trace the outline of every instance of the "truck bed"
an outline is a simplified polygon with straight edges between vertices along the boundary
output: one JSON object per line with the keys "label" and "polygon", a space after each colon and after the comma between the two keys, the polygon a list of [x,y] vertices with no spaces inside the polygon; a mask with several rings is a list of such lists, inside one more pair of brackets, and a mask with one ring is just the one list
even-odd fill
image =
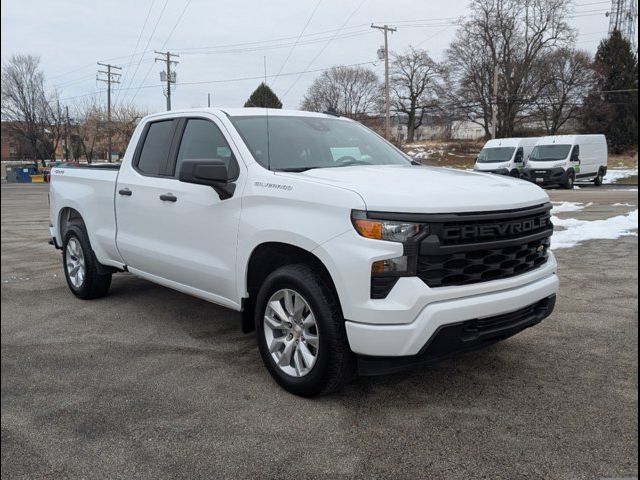
{"label": "truck bed", "polygon": [[[116,247],[116,229],[114,196],[120,164],[93,164],[88,166],[68,165],[53,167],[51,171],[51,179],[49,196],[51,212],[58,212],[62,206],[76,210],[85,221],[89,237],[97,258],[100,263],[107,265],[118,265],[121,259]],[[52,232],[61,246],[64,240],[58,226],[61,219],[55,215],[51,215],[51,224]]]}

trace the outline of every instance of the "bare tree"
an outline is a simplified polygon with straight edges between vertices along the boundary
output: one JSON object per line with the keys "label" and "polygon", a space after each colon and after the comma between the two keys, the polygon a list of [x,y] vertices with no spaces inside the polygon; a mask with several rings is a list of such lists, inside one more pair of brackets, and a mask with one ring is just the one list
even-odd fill
{"label": "bare tree", "polygon": [[434,106],[437,88],[436,79],[443,69],[424,50],[420,50],[410,47],[406,53],[393,56],[391,75],[391,87],[393,95],[392,105],[396,111],[406,114],[408,118],[407,133],[407,142],[414,142],[415,130],[423,124],[426,108]]}
{"label": "bare tree", "polygon": [[[107,117],[106,108],[100,104],[95,97],[89,97],[80,102],[75,108],[76,120],[74,130],[76,134],[74,139],[77,143],[78,156],[84,155],[89,163],[103,156],[107,150]],[[124,153],[128,145],[130,138],[139,122],[146,114],[132,104],[119,104],[112,109],[112,142],[114,152]]]}
{"label": "bare tree", "polygon": [[511,136],[527,119],[543,87],[539,82],[540,77],[534,71],[540,59],[555,49],[571,44],[575,37],[574,31],[566,21],[572,0],[472,0],[470,8],[470,19],[462,23],[448,51],[448,59],[457,87],[451,97],[466,105],[478,124],[483,125],[489,137],[494,98],[493,85],[494,71],[498,73],[499,84],[497,102],[499,113],[497,127],[498,136]]}
{"label": "bare tree", "polygon": [[75,108],[75,113],[77,117],[77,141],[79,145],[79,156],[84,154],[89,164],[95,159],[97,152],[101,151],[102,147],[106,145],[106,111],[98,103],[96,98],[89,97],[82,100]]}
{"label": "bare tree", "polygon": [[34,159],[43,161],[48,158],[53,158],[60,138],[60,128],[61,114],[57,94],[50,95],[46,92],[44,76],[40,68],[40,60],[38,56],[20,54],[11,56],[7,62],[2,66],[1,82],[2,86],[2,99],[1,112],[2,120],[7,122],[7,129],[21,142],[27,147],[29,156]]}
{"label": "bare tree", "polygon": [[324,72],[317,78],[309,88],[302,102],[301,109],[311,111],[324,111],[332,109],[341,114],[356,119],[361,119],[369,115],[380,111],[381,103],[381,84],[376,74],[372,70],[362,67],[346,67],[338,66]]}
{"label": "bare tree", "polygon": [[541,90],[535,104],[535,110],[540,119],[544,123],[546,131],[549,135],[554,135],[568,122],[575,119],[581,112],[581,101],[588,93],[594,82],[594,73],[592,69],[592,61],[589,53],[566,48],[562,48],[544,57],[540,63],[538,69],[540,77]]}
{"label": "bare tree", "polygon": [[115,150],[119,152],[123,155],[128,145],[130,138],[139,122],[147,113],[141,110],[132,104],[119,104],[112,111],[112,131],[114,138],[114,144]]}

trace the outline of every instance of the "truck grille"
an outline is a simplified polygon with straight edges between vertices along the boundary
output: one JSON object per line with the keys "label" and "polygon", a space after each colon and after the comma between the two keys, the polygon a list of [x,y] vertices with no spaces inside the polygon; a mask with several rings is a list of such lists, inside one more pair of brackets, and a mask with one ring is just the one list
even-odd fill
{"label": "truck grille", "polygon": [[433,215],[433,221],[428,221],[429,233],[418,246],[416,275],[431,287],[459,286],[513,277],[535,269],[546,263],[553,229],[550,218],[551,204],[546,204],[534,208],[490,213],[446,215]]}

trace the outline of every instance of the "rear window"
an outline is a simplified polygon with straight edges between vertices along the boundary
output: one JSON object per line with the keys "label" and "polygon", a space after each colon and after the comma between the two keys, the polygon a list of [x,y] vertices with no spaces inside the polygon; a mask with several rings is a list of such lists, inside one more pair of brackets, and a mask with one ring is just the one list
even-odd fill
{"label": "rear window", "polygon": [[137,168],[141,173],[148,175],[159,175],[164,174],[164,172],[171,144],[173,131],[173,119],[166,121],[150,123],[138,161]]}

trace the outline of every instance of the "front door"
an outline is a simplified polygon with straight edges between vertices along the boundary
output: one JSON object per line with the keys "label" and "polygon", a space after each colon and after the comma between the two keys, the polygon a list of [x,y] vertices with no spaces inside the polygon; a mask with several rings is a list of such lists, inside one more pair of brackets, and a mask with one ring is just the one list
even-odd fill
{"label": "front door", "polygon": [[[120,252],[130,269],[165,280],[209,294],[223,303],[237,303],[235,262],[238,226],[241,206],[239,195],[246,173],[240,168],[234,146],[227,141],[223,128],[214,116],[177,118],[171,122],[171,133],[165,121],[151,123],[142,137],[144,142],[133,160],[133,168],[124,169],[120,174],[116,191],[116,210],[118,227],[117,244]],[[212,187],[179,182],[178,175],[182,161],[188,159],[225,160],[238,185],[235,196],[222,201]]]}

